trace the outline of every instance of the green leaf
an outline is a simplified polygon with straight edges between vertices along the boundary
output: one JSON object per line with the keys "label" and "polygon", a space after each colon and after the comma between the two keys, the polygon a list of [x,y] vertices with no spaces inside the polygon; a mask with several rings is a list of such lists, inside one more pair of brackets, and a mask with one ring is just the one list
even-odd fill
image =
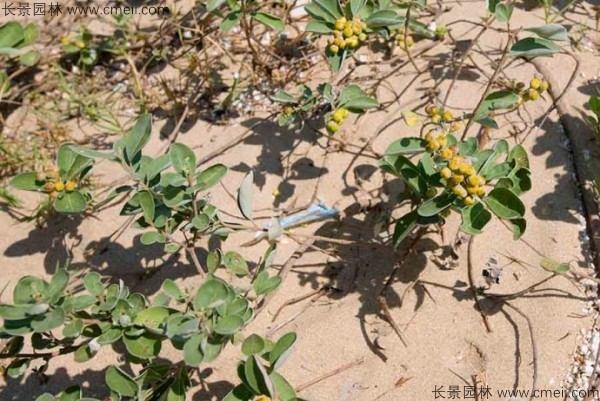
{"label": "green leaf", "polygon": [[514,161],[516,165],[516,168],[524,167],[525,168],[529,168],[530,164],[529,163],[527,152],[522,145],[515,145],[510,151],[508,156],[507,161]]}
{"label": "green leaf", "polygon": [[516,240],[520,239],[525,232],[526,230],[527,224],[525,219],[511,219],[513,220],[508,220],[508,221],[511,226],[513,233],[513,239]]}
{"label": "green leaf", "polygon": [[228,14],[223,20],[220,25],[220,27],[221,31],[225,33],[232,29],[234,26],[238,24],[242,16],[242,14],[240,10],[235,10]]}
{"label": "green leaf", "polygon": [[560,274],[564,274],[570,270],[570,265],[567,263],[562,263],[557,261],[550,258],[544,257],[541,261],[540,263],[541,267],[554,273]]}
{"label": "green leaf", "polygon": [[368,27],[372,29],[383,28],[387,28],[397,26],[404,22],[404,18],[401,18],[396,12],[389,10],[379,10],[370,15],[366,20]]}
{"label": "green leaf", "polygon": [[196,186],[193,188],[197,191],[205,190],[219,183],[226,174],[228,170],[227,167],[222,164],[217,164],[209,167],[200,173],[196,175]]}
{"label": "green leaf", "polygon": [[392,242],[395,247],[399,246],[402,241],[411,233],[417,224],[417,218],[418,214],[415,209],[399,218],[396,222],[394,232],[392,238]]}
{"label": "green leaf", "polygon": [[162,344],[161,338],[150,333],[147,332],[138,337],[126,335],[123,336],[123,341],[129,353],[134,356],[143,359],[149,359],[157,356],[160,352]]}
{"label": "green leaf", "polygon": [[30,276],[24,276],[19,279],[13,291],[13,300],[15,304],[33,304],[37,303],[39,299],[43,298],[44,294],[48,287],[48,283],[38,277]]}
{"label": "green leaf", "polygon": [[274,394],[274,390],[272,382],[265,368],[260,361],[254,354],[248,357],[244,366],[245,383],[253,390],[255,394],[266,395],[272,397]]}
{"label": "green leaf", "polygon": [[551,41],[543,38],[528,37],[519,41],[511,47],[510,54],[515,57],[520,57],[531,58],[539,56],[547,56],[559,52],[560,48]]}
{"label": "green leaf", "polygon": [[135,325],[143,326],[147,328],[157,330],[162,329],[165,321],[171,313],[169,309],[160,306],[156,306],[141,311],[136,317],[134,321]]}
{"label": "green leaf", "polygon": [[21,54],[19,58],[20,63],[26,66],[30,67],[34,65],[39,61],[40,57],[40,53],[36,51],[32,50]]}
{"label": "green leaf", "polygon": [[256,334],[252,334],[244,340],[241,349],[244,354],[248,356],[255,354],[259,354],[266,348],[266,343],[264,339],[260,336]]}
{"label": "green leaf", "polygon": [[278,31],[282,31],[286,28],[284,22],[280,19],[274,16],[267,13],[261,12],[258,12],[250,14],[252,18],[266,26]]}
{"label": "green leaf", "polygon": [[71,386],[60,393],[60,396],[58,401],[80,401],[82,396],[82,391],[80,387],[78,386]]}
{"label": "green leaf", "polygon": [[231,336],[238,332],[244,324],[244,320],[239,316],[233,315],[222,317],[212,329],[217,333],[223,335],[227,335]]}
{"label": "green leaf", "polygon": [[280,401],[297,401],[297,396],[293,387],[279,374],[275,371],[272,371],[270,375],[272,381]]}
{"label": "green leaf", "polygon": [[[318,20],[311,20],[306,26],[305,31],[324,35],[331,34],[333,31],[331,24],[327,22]],[[292,101],[288,101],[285,103],[296,103],[295,99],[292,98]],[[280,100],[275,100],[280,102]]]}
{"label": "green leaf", "polygon": [[49,393],[45,393],[37,397],[35,401],[55,401],[55,397],[51,394]]}
{"label": "green leaf", "polygon": [[208,0],[206,7],[208,12],[213,12],[223,4],[225,3],[225,0]]}
{"label": "green leaf", "polygon": [[67,192],[63,193],[57,197],[54,203],[54,207],[57,212],[62,213],[80,213],[84,211],[87,207],[87,203],[86,199],[82,193],[78,191],[74,191],[72,192]]}
{"label": "green leaf", "polygon": [[279,276],[269,277],[268,271],[261,271],[257,276],[254,282],[252,283],[253,289],[257,295],[262,295],[270,293],[277,289],[282,282],[282,278]]}
{"label": "green leaf", "polygon": [[362,113],[366,109],[379,107],[379,102],[375,99],[371,97],[367,96],[362,96],[360,97],[354,98],[350,100],[341,106],[353,112],[358,113]]}
{"label": "green leaf", "polygon": [[350,3],[350,9],[352,17],[358,17],[365,6],[367,2],[367,0],[351,0]]}
{"label": "green leaf", "polygon": [[436,215],[447,208],[455,201],[456,197],[454,194],[445,191],[440,195],[429,200],[421,204],[417,210],[419,216],[428,217]]}
{"label": "green leaf", "polygon": [[121,369],[114,366],[109,366],[105,374],[105,380],[108,387],[113,391],[118,394],[122,397],[136,397],[139,391],[139,387],[137,383],[126,373]]}
{"label": "green leaf", "polygon": [[252,218],[252,213],[254,177],[253,171],[250,171],[244,179],[239,189],[238,194],[238,206],[242,214],[246,219],[251,220]]}
{"label": "green leaf", "polygon": [[39,31],[38,26],[34,23],[30,23],[24,27],[23,32],[23,37],[24,41],[21,46],[27,46],[32,44],[37,41],[37,40],[39,36]]}
{"label": "green leaf", "polygon": [[156,208],[154,199],[152,195],[149,191],[144,190],[140,191],[134,195],[135,200],[138,202],[142,209],[146,222],[150,224],[154,221],[155,213],[155,208]]}
{"label": "green leaf", "polygon": [[385,171],[393,174],[404,179],[408,184],[415,194],[421,197],[425,196],[427,189],[427,182],[417,167],[407,158],[401,155],[397,155],[387,156],[386,154],[380,162],[380,167]]}
{"label": "green leaf", "polygon": [[255,394],[251,391],[243,384],[236,387],[227,394],[221,401],[248,401],[254,398]]}
{"label": "green leaf", "polygon": [[36,316],[31,322],[31,327],[35,332],[40,333],[47,332],[52,330],[60,326],[64,323],[65,317],[64,311],[62,307],[58,307],[45,314]]}
{"label": "green leaf", "polygon": [[151,125],[151,114],[142,114],[138,119],[135,125],[122,139],[125,146],[125,152],[129,162],[133,161],[149,140],[150,138],[152,126]]}
{"label": "green leaf", "polygon": [[503,109],[511,109],[517,106],[519,99],[519,95],[511,91],[498,91],[490,94],[486,97],[476,112],[475,116],[475,120],[479,122],[483,121],[489,114],[492,111]]}
{"label": "green leaf", "polygon": [[32,191],[39,191],[43,190],[44,183],[36,180],[36,172],[26,172],[17,175],[11,179],[10,184],[12,187],[23,190]]}
{"label": "green leaf", "polygon": [[166,237],[161,233],[154,231],[150,231],[152,232],[147,232],[143,233],[140,237],[140,242],[145,245],[150,245],[156,243],[165,243],[166,241]]}
{"label": "green leaf", "polygon": [[511,19],[514,7],[511,5],[507,5],[503,3],[501,3],[496,6],[495,11],[496,19],[500,22],[505,22]]}
{"label": "green leaf", "polygon": [[511,191],[505,188],[494,188],[483,200],[492,211],[495,214],[499,217],[506,220],[521,218],[525,215],[525,206],[518,197]]}
{"label": "green leaf", "polygon": [[338,0],[312,0],[317,5],[333,18],[334,20],[339,18],[343,16]]}
{"label": "green leaf", "polygon": [[[280,103],[289,104],[296,104],[297,102],[295,98],[291,95],[283,90],[280,90],[270,97],[273,101]],[[316,21],[312,21],[310,22],[314,22]]]}
{"label": "green leaf", "polygon": [[297,337],[296,333],[291,332],[284,335],[279,339],[269,354],[269,360],[272,367],[276,368],[280,366],[289,354],[291,352],[291,348],[296,341]]}
{"label": "green leaf", "polygon": [[482,203],[477,203],[467,207],[462,210],[462,219],[461,230],[466,233],[474,235],[481,233],[482,230],[489,221],[491,221],[492,215],[484,206]]}
{"label": "green leaf", "polygon": [[243,257],[238,253],[233,251],[229,251],[224,255],[223,262],[226,268],[236,275],[241,276],[246,276],[249,272],[247,263]]}
{"label": "green leaf", "polygon": [[385,152],[385,155],[393,155],[400,154],[422,152],[425,148],[425,142],[423,139],[415,137],[411,137],[407,138],[403,138],[395,141],[390,145],[388,147]]}
{"label": "green leaf", "polygon": [[196,295],[193,302],[194,310],[199,311],[206,308],[213,308],[217,307],[225,302],[228,296],[228,290],[226,285],[221,280],[211,279],[205,282],[197,291]]}
{"label": "green leaf", "polygon": [[201,349],[201,344],[205,338],[204,334],[195,334],[186,341],[183,348],[184,358],[185,363],[189,366],[198,366],[204,360],[204,355]]}
{"label": "green leaf", "polygon": [[16,379],[23,375],[26,371],[30,363],[30,359],[21,358],[19,359],[14,359],[8,366],[6,370],[6,374],[10,377]]}
{"label": "green leaf", "polygon": [[190,148],[183,144],[179,143],[175,143],[170,146],[169,153],[172,164],[176,171],[186,176],[188,176],[194,172],[196,168],[196,157],[194,153]]}
{"label": "green leaf", "polygon": [[100,274],[96,272],[88,272],[84,277],[84,285],[87,291],[91,294],[96,296],[102,294],[104,291],[104,286],[102,285],[101,278]]}
{"label": "green leaf", "polygon": [[23,42],[25,38],[23,28],[21,24],[17,22],[12,21],[1,25],[0,28],[0,48],[17,48],[19,44]]}
{"label": "green leaf", "polygon": [[565,27],[559,24],[548,24],[543,26],[524,29],[537,35],[542,38],[553,41],[567,41],[569,40],[567,31]]}
{"label": "green leaf", "polygon": [[93,352],[90,347],[89,344],[85,344],[81,346],[74,352],[74,361],[78,363],[82,363],[86,362],[90,360],[95,356],[96,352]]}
{"label": "green leaf", "polygon": [[178,372],[177,376],[173,382],[169,387],[167,394],[166,401],[186,401],[186,390],[191,386],[186,367],[181,367]]}

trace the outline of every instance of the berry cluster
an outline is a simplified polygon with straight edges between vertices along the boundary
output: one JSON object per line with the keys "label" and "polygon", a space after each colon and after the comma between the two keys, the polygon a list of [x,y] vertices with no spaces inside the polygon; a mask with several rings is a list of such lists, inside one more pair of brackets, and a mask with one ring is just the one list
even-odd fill
{"label": "berry cluster", "polygon": [[453,114],[449,111],[445,111],[436,106],[430,104],[425,107],[425,112],[430,118],[432,123],[440,125],[445,126],[445,130],[452,132],[457,132],[460,128],[460,122],[454,120]]}
{"label": "berry cluster", "polygon": [[71,192],[77,188],[77,184],[73,181],[63,182],[60,178],[58,170],[52,166],[47,166],[43,172],[38,172],[36,176],[36,180],[40,182],[45,182],[44,189],[47,192],[51,198],[56,198],[59,192]]}
{"label": "berry cluster", "polygon": [[414,41],[413,37],[409,34],[407,34],[405,39],[405,29],[404,27],[400,27],[396,32],[394,38],[397,44],[401,49],[406,51],[406,50],[414,45]]}
{"label": "berry cluster", "polygon": [[345,17],[341,17],[336,20],[333,33],[333,39],[328,39],[328,51],[335,56],[340,50],[347,49],[353,50],[359,47],[361,43],[366,41],[367,37],[366,33],[363,31],[367,29],[366,23],[362,22],[360,18],[356,17],[352,21],[348,21]]}
{"label": "berry cluster", "polygon": [[529,88],[525,89],[525,84],[521,82],[517,84],[517,89],[520,95],[518,102],[519,107],[524,101],[535,101],[539,99],[541,93],[549,89],[549,82],[536,77],[535,77],[530,80]]}
{"label": "berry cluster", "polygon": [[326,128],[329,134],[334,134],[339,131],[340,127],[348,116],[350,112],[344,108],[340,108],[336,110],[331,114],[331,119],[326,123]]}

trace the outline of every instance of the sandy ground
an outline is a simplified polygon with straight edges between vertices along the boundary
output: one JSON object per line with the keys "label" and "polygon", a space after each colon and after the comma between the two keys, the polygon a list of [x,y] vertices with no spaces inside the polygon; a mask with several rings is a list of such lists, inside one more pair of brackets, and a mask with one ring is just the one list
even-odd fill
{"label": "sandy ground", "polygon": [[[571,365],[582,331],[591,328],[593,319],[580,316],[586,301],[594,294],[563,278],[555,278],[535,291],[489,313],[492,332],[488,334],[468,288],[466,246],[461,247],[459,265],[447,269],[437,257],[454,239],[458,223],[455,215],[441,233],[428,234],[417,246],[415,252],[407,256],[387,298],[393,316],[403,331],[405,346],[378,314],[377,296],[402,251],[395,251],[383,243],[387,234],[375,232],[379,221],[393,211],[400,184],[377,170],[375,158],[358,151],[370,140],[374,151],[381,153],[392,140],[417,133],[403,122],[400,112],[420,104],[423,90],[438,84],[444,94],[450,80],[442,80],[451,46],[439,45],[416,62],[424,72],[417,76],[408,64],[386,80],[378,92],[381,101],[397,100],[383,111],[370,113],[346,127],[339,136],[348,144],[344,147],[307,129],[297,134],[255,118],[227,127],[213,127],[200,121],[179,138],[194,148],[199,156],[206,155],[252,127],[241,143],[210,161],[223,163],[232,168],[222,187],[213,192],[213,201],[228,213],[239,214],[232,196],[249,169],[255,171],[255,213],[266,218],[274,214],[273,205],[284,210],[308,204],[316,197],[343,210],[341,219],[304,228],[298,232],[354,241],[352,245],[317,242],[300,256],[279,292],[246,331],[276,337],[288,331],[296,331],[300,339],[282,371],[291,382],[300,386],[344,366],[343,372],[306,387],[299,395],[308,400],[435,400],[435,388],[446,390],[457,385],[462,400],[464,387],[473,385],[473,380],[490,387],[493,397],[479,399],[499,400],[496,390],[531,389],[535,369],[538,389],[560,389]],[[535,129],[551,106],[549,97],[525,107],[524,112],[498,118],[502,128],[492,133],[492,139],[505,138],[515,144],[514,129],[524,132],[517,137],[531,154],[534,188],[523,197],[527,207],[528,230],[521,241],[513,242],[511,233],[497,221],[474,241],[472,259],[477,278],[487,259],[493,256],[504,269],[500,283],[492,288],[495,293],[512,293],[526,288],[549,275],[539,265],[543,256],[570,263],[579,275],[593,274],[579,191],[576,184],[567,136],[554,110],[539,129]],[[96,270],[114,281],[121,277],[133,288],[150,296],[158,291],[160,282],[169,276],[188,288],[200,282],[184,257],[164,257],[160,248],[141,246],[135,230],[130,229],[102,252],[97,251],[104,238],[124,222],[116,207],[86,220],[61,218],[51,221],[48,227],[39,230],[29,224],[16,224],[7,214],[0,214],[0,265],[3,271],[0,284],[12,286],[23,274],[48,275],[71,248],[74,266]],[[69,355],[52,360],[45,385],[33,373],[21,380],[0,381],[0,400],[31,400],[44,391],[57,392],[68,384],[83,384],[92,396],[106,395],[97,387],[108,364],[125,365],[113,350],[105,346],[96,358],[85,364],[75,364]],[[241,357],[237,348],[229,345],[218,364],[201,370],[208,387],[190,390],[189,400],[214,400],[223,395],[237,382],[234,363]],[[595,87],[587,82],[600,73],[599,57],[580,53],[581,69],[565,96],[573,106],[570,117],[579,121],[583,130],[570,135],[587,135],[579,111]],[[475,107],[486,81],[479,71],[469,67],[459,78],[448,105],[457,114]],[[575,62],[563,55],[543,61],[555,75],[547,78],[557,87],[565,88]],[[456,20],[479,21],[484,5],[456,4],[441,18],[447,22]],[[267,247],[265,243],[242,249],[238,247],[250,238],[240,233],[222,245],[224,250],[239,250],[249,261],[257,261]],[[528,81],[536,71],[534,65],[517,60],[502,72],[508,77]],[[275,263],[281,267],[303,240],[289,238],[281,242]],[[513,27],[543,24],[541,18],[516,9]],[[272,323],[273,315],[286,300],[313,293],[323,287],[324,293],[283,309]],[[472,25],[465,23],[453,26],[453,35],[464,40],[477,34]],[[354,73],[372,79],[400,66],[380,66],[380,73],[364,65]],[[496,50],[502,38],[490,31],[481,40],[483,50]],[[112,181],[117,170],[104,163],[99,181]],[[150,149],[158,152],[165,144],[158,138],[161,122],[157,123]],[[491,72],[489,60],[476,53],[471,61]],[[165,266],[151,279],[142,278],[146,269]],[[178,359],[177,351],[167,350],[164,358]],[[357,202],[365,206],[361,213],[353,213]],[[570,25],[584,17],[572,14]],[[36,199],[23,197],[31,207]]]}

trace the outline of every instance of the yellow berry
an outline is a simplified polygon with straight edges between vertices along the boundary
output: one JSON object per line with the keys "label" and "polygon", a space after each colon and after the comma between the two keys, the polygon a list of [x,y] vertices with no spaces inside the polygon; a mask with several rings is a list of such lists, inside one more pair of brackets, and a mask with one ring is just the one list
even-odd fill
{"label": "yellow berry", "polygon": [[485,194],[486,193],[484,188],[483,187],[479,187],[476,194],[478,195],[476,196],[483,197]]}
{"label": "yellow berry", "polygon": [[465,204],[469,206],[469,205],[473,205],[475,202],[473,198],[469,196],[465,197],[464,200]]}
{"label": "yellow berry", "polygon": [[443,159],[450,159],[452,156],[453,158],[453,152],[451,149],[447,148],[443,149],[442,149],[440,153]]}
{"label": "yellow berry", "polygon": [[273,400],[269,397],[265,395],[258,395],[260,396],[256,396],[251,400],[254,401],[271,401]]}
{"label": "yellow berry", "polygon": [[471,176],[475,174],[476,174],[476,172],[474,168],[470,165],[465,163],[459,167],[459,172],[467,176]]}
{"label": "yellow berry", "polygon": [[517,102],[517,106],[521,106],[523,102],[523,98],[522,96],[518,96]]}
{"label": "yellow berry", "polygon": [[355,21],[354,23],[353,21],[352,27],[353,33],[356,35],[360,35],[362,32],[362,28],[360,24]]}
{"label": "yellow berry", "polygon": [[353,36],[354,34],[354,33],[351,27],[347,28],[346,27],[343,31],[343,35],[345,38],[349,38]]}
{"label": "yellow berry", "polygon": [[360,44],[359,40],[357,36],[351,36],[353,37],[349,37],[346,41],[347,46],[352,49],[353,49],[357,48]]}
{"label": "yellow berry", "polygon": [[56,183],[54,189],[59,192],[63,191],[65,188],[65,184],[62,182],[60,181]]}
{"label": "yellow berry", "polygon": [[77,184],[73,181],[68,181],[65,185],[65,190],[68,192],[70,192],[77,188]]}
{"label": "yellow berry", "polygon": [[79,48],[80,49],[81,49],[85,48],[85,44],[82,40],[78,39],[76,40],[75,41],[75,46]]}
{"label": "yellow berry", "polygon": [[442,134],[437,139],[437,140],[440,144],[441,147],[446,147],[447,143],[447,136]]}
{"label": "yellow berry", "polygon": [[331,120],[327,122],[326,127],[327,131],[331,134],[333,134],[339,131],[340,127],[339,124],[332,120]]}
{"label": "yellow berry", "polygon": [[476,186],[468,185],[466,188],[467,192],[472,195],[478,194],[477,193],[480,187]]}
{"label": "yellow berry", "polygon": [[539,90],[541,92],[543,92],[549,89],[549,82],[544,80],[544,81],[541,82]]}
{"label": "yellow berry", "polygon": [[333,44],[329,46],[329,51],[332,53],[330,54],[336,55],[339,51],[339,47],[337,45]]}
{"label": "yellow berry", "polygon": [[451,178],[452,182],[453,182],[456,184],[463,183],[465,178],[464,175],[458,174],[454,174]]}
{"label": "yellow berry", "polygon": [[436,106],[433,105],[433,104],[429,104],[425,106],[425,109],[424,109],[427,115],[432,116],[437,113],[435,113]]}
{"label": "yellow berry", "polygon": [[445,167],[441,169],[440,172],[441,177],[445,179],[449,179],[451,177],[452,173],[452,171],[447,167]]}
{"label": "yellow berry", "polygon": [[345,112],[344,114],[344,109],[339,109],[335,111],[332,116],[334,121],[339,124],[340,124],[345,120],[346,116]]}
{"label": "yellow berry", "polygon": [[62,36],[60,40],[61,44],[64,46],[69,45],[71,41],[69,37],[65,36]]}
{"label": "yellow berry", "polygon": [[36,181],[44,181],[46,178],[46,174],[41,172],[37,172],[36,175]]}
{"label": "yellow berry", "polygon": [[436,114],[431,117],[431,121],[436,124],[437,124],[441,123],[442,119],[442,117],[440,115]]}
{"label": "yellow berry", "polygon": [[51,192],[55,190],[55,184],[51,182],[47,182],[44,186],[44,189],[49,192]]}
{"label": "yellow berry", "polygon": [[459,156],[454,156],[449,162],[448,167],[452,170],[458,170],[460,167],[462,163],[462,158]]}
{"label": "yellow berry", "polygon": [[448,122],[450,121],[454,118],[452,113],[450,111],[446,111],[443,113],[443,117],[444,121]]}
{"label": "yellow berry", "polygon": [[461,127],[461,123],[456,121],[452,123],[450,129],[451,132],[455,132],[459,130]]}
{"label": "yellow berry", "polygon": [[344,29],[352,29],[352,21],[347,21],[344,26]]}
{"label": "yellow berry", "polygon": [[459,197],[463,198],[467,196],[467,192],[465,188],[459,185],[456,185],[452,190],[453,194]]}
{"label": "yellow berry", "polygon": [[346,46],[346,41],[340,37],[334,39],[333,43],[341,49],[344,49]]}
{"label": "yellow berry", "polygon": [[536,90],[540,88],[542,82],[541,81],[539,78],[532,78],[530,82],[530,86],[532,89],[536,89]]}
{"label": "yellow berry", "polygon": [[535,101],[538,99],[539,99],[539,92],[536,90],[532,88],[531,87],[526,93],[527,98],[530,100]]}
{"label": "yellow berry", "polygon": [[408,47],[412,47],[414,45],[414,41],[412,37],[413,36],[407,36],[406,41],[406,45],[407,43]]}
{"label": "yellow berry", "polygon": [[283,111],[283,114],[287,115],[291,115],[294,111],[293,107],[292,107],[288,105],[288,106],[285,107]]}
{"label": "yellow berry", "polygon": [[361,33],[358,37],[361,42],[363,42],[367,40],[367,35],[365,33]]}
{"label": "yellow berry", "polygon": [[430,151],[435,151],[439,149],[440,147],[439,141],[433,140],[426,145],[426,149]]}
{"label": "yellow berry", "polygon": [[335,23],[335,29],[340,31],[344,30],[345,26],[345,25],[347,21],[345,17],[340,17],[342,18],[337,19]]}
{"label": "yellow berry", "polygon": [[435,131],[431,130],[424,136],[424,139],[429,142],[433,140],[434,140],[434,132]]}
{"label": "yellow berry", "polygon": [[364,30],[366,30],[368,27],[366,23],[364,22],[359,23],[361,24],[361,28]]}

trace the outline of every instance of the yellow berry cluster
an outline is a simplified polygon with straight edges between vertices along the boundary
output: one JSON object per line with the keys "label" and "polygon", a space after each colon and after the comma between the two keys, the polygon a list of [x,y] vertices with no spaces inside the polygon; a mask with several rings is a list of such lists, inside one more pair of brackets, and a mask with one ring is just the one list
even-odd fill
{"label": "yellow berry cluster", "polygon": [[341,126],[349,114],[348,110],[344,108],[340,108],[336,110],[331,114],[331,119],[327,122],[326,127],[329,134],[334,134],[339,131]]}
{"label": "yellow berry cluster", "polygon": [[486,181],[484,177],[478,175],[469,160],[458,155],[454,155],[448,161],[447,166],[442,168],[440,172],[441,177],[445,180],[446,186],[452,190],[453,194],[463,199],[465,205],[471,205],[475,203],[474,196],[483,197],[485,194],[485,190],[483,187]]}
{"label": "yellow berry cluster", "polygon": [[366,33],[364,32],[367,28],[366,22],[362,22],[360,18],[356,17],[352,21],[348,21],[345,17],[341,17],[336,20],[333,33],[333,38],[328,39],[328,49],[331,54],[336,55],[340,50],[347,49],[353,50],[359,47],[361,43],[366,41],[367,37]]}
{"label": "yellow berry cluster", "polygon": [[474,195],[480,197],[485,196],[485,190],[483,186],[486,182],[484,177],[477,175],[476,171],[469,160],[456,154],[457,150],[456,146],[448,146],[448,139],[446,133],[437,134],[432,130],[427,133],[424,138],[427,150],[440,158],[445,165],[440,171],[440,175],[444,180],[446,187],[451,189],[454,194],[462,199],[466,205],[471,205],[475,203]]}
{"label": "yellow berry cluster", "polygon": [[447,126],[450,132],[455,132],[459,130],[461,126],[459,121],[454,121],[454,115],[449,111],[444,111],[438,107],[432,104],[428,104],[425,108],[426,113],[434,124],[448,124]]}
{"label": "yellow berry cluster", "polygon": [[406,50],[414,45],[414,41],[413,37],[409,34],[406,35],[406,41],[405,38],[405,29],[404,27],[400,27],[396,32],[395,36],[394,37],[396,41],[396,42],[400,48],[406,51]]}
{"label": "yellow berry cluster", "polygon": [[517,89],[521,91],[518,103],[519,107],[524,101],[535,101],[539,99],[541,93],[549,89],[549,82],[536,77],[531,79],[529,84],[529,88],[525,90],[525,84],[521,83],[517,84]]}
{"label": "yellow berry cluster", "polygon": [[73,181],[69,181],[63,182],[60,178],[58,170],[52,166],[47,166],[43,172],[38,172],[36,175],[36,180],[40,182],[45,182],[44,186],[44,190],[48,193],[51,198],[55,198],[59,193],[64,191],[71,192],[77,188],[77,184]]}

